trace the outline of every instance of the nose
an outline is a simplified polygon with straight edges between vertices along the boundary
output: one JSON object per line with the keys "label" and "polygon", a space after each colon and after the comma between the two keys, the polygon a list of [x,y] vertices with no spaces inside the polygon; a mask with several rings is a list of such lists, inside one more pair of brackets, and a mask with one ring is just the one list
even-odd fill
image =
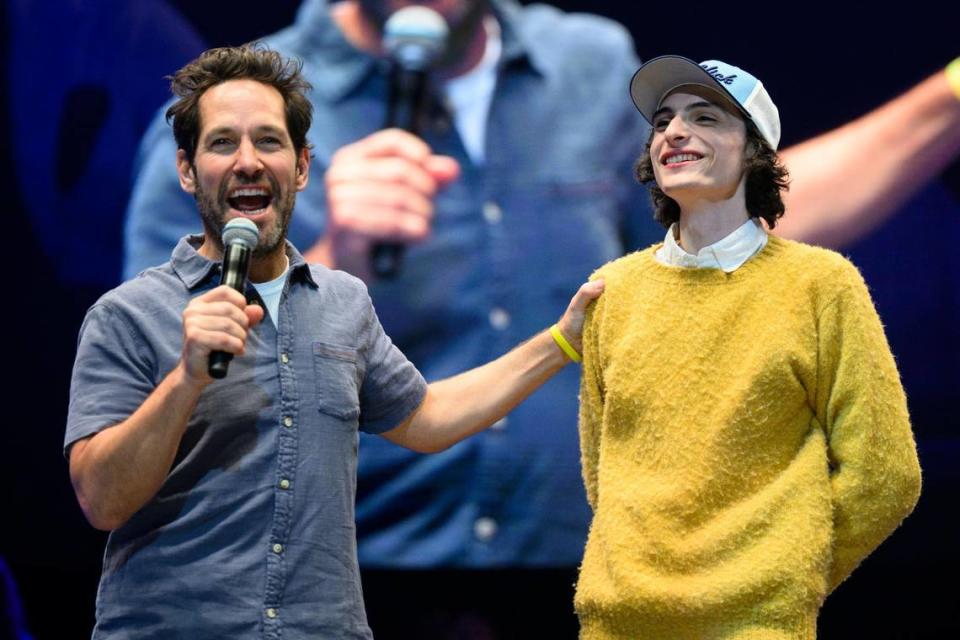
{"label": "nose", "polygon": [[245,139],[239,144],[236,155],[233,170],[238,176],[249,177],[255,177],[264,169],[258,151],[252,141]]}
{"label": "nose", "polygon": [[689,132],[687,128],[686,124],[680,114],[676,114],[671,119],[664,131],[664,135],[667,140],[671,142],[675,142],[684,140],[689,136]]}

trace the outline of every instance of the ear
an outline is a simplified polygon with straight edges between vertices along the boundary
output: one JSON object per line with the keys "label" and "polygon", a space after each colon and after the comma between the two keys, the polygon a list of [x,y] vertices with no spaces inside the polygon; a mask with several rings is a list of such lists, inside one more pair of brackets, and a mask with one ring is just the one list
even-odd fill
{"label": "ear", "polygon": [[196,175],[194,166],[187,156],[186,152],[182,149],[178,149],[176,159],[177,169],[180,186],[186,193],[193,194],[196,192]]}
{"label": "ear", "polygon": [[306,187],[308,183],[309,171],[311,161],[310,150],[305,147],[298,154],[296,165],[296,185],[297,191],[303,191]]}

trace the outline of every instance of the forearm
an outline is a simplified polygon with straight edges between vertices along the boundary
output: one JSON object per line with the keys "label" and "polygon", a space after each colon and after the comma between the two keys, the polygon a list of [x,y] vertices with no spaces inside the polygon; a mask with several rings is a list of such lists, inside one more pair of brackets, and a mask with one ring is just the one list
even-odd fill
{"label": "forearm", "polygon": [[887,104],[849,124],[783,151],[781,155],[791,175],[791,188],[784,196],[787,212],[774,231],[779,235],[832,247],[840,247],[855,241],[881,224],[925,184],[943,170],[960,152],[960,100],[949,85],[945,73],[941,71]]}
{"label": "forearm", "polygon": [[336,262],[333,253],[332,243],[329,236],[323,236],[309,248],[303,252],[303,256],[306,262],[313,264],[321,264],[331,269],[337,269]]}
{"label": "forearm", "polygon": [[562,368],[570,361],[545,330],[498,359],[454,377],[431,384],[426,397],[420,408],[404,424],[385,435],[397,444],[423,453],[440,451],[482,430],[505,415]]}
{"label": "forearm", "polygon": [[820,313],[818,359],[818,418],[826,429],[831,472],[830,479],[833,513],[833,554],[829,585],[831,591],[900,524],[916,504],[920,489],[920,468],[905,395],[880,319],[874,308],[865,284],[851,265],[832,277],[839,282],[849,279],[835,300]]}
{"label": "forearm", "polygon": [[[833,556],[829,584],[831,592],[875,549],[889,536],[912,510],[917,502],[921,486],[921,474],[904,393],[891,355],[887,350],[883,357],[863,364],[869,373],[853,373],[866,376],[867,380],[857,380],[852,387],[863,392],[861,397],[847,403],[830,426],[831,486],[833,510]],[[874,342],[874,350],[886,349],[886,345]],[[837,388],[836,396],[843,397],[843,388]]]}
{"label": "forearm", "polygon": [[124,523],[156,494],[168,475],[188,421],[193,412],[204,385],[189,381],[182,366],[177,366],[157,387],[128,419],[74,444],[70,452],[70,476],[79,502],[89,522],[98,529],[107,530],[115,529]]}
{"label": "forearm", "polygon": [[886,453],[891,454],[852,464],[843,463],[833,475],[831,483],[834,509],[834,547],[829,586],[831,592],[875,549],[891,534],[916,505],[921,488],[921,472],[912,439],[903,438],[901,442],[894,442],[895,450]]}
{"label": "forearm", "polygon": [[[308,263],[321,264],[329,268],[345,271],[369,284],[373,279],[370,261],[369,248],[364,245],[362,249],[358,250],[352,246],[350,252],[338,256],[334,242],[329,233],[321,238],[311,247],[303,253],[304,258]],[[352,242],[361,242],[359,238],[354,238]],[[350,246],[350,240],[346,245]]]}

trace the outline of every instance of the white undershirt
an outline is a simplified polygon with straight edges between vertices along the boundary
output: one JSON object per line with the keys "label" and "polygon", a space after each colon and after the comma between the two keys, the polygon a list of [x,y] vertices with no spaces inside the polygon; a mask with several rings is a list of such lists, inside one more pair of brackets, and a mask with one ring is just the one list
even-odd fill
{"label": "white undershirt", "polygon": [[502,42],[499,25],[494,17],[488,16],[483,23],[487,37],[483,57],[475,67],[463,75],[448,80],[444,87],[445,96],[464,146],[472,161],[479,166],[485,163],[485,135],[487,120],[495,86],[497,65],[502,51]]}
{"label": "white undershirt", "polygon": [[267,314],[275,326],[278,327],[278,322],[279,304],[285,281],[289,271],[289,258],[285,256],[286,263],[283,271],[280,276],[267,282],[257,283],[251,283],[257,291],[266,306]]}
{"label": "white undershirt", "polygon": [[733,272],[762,249],[766,245],[768,238],[766,231],[758,219],[752,218],[717,242],[700,249],[696,255],[690,254],[677,243],[678,227],[677,223],[672,224],[666,235],[663,245],[656,251],[655,258],[664,265],[691,268],[708,268],[721,269],[727,273]]}

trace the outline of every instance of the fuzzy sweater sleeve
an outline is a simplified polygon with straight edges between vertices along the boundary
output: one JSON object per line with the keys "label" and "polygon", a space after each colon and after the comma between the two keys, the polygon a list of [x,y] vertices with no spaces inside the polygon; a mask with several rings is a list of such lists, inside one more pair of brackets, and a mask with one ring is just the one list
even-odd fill
{"label": "fuzzy sweater sleeve", "polygon": [[818,324],[818,368],[817,415],[828,435],[834,520],[833,562],[829,578],[829,590],[833,590],[886,538],[914,508],[920,492],[920,469],[914,440],[911,430],[904,391],[880,321],[864,282],[855,268],[848,263],[839,275],[840,291],[820,312]]}
{"label": "fuzzy sweater sleeve", "polygon": [[583,475],[588,501],[592,509],[596,512],[598,493],[598,474],[603,407],[602,378],[600,373],[597,332],[601,314],[599,310],[603,305],[603,296],[587,310],[583,336],[583,358],[581,376],[579,411],[579,428]]}

